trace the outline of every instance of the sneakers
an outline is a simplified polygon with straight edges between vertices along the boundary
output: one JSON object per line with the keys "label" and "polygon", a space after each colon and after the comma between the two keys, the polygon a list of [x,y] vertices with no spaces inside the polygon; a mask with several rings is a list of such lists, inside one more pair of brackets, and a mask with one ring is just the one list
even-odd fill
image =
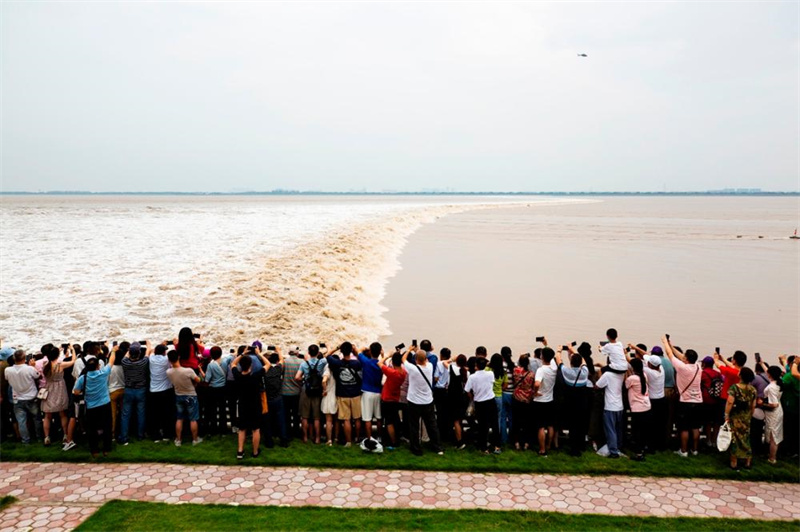
{"label": "sneakers", "polygon": [[64,451],[68,451],[76,447],[76,443],[75,445],[74,441],[67,441],[69,442],[65,442],[62,449]]}
{"label": "sneakers", "polygon": [[203,442],[203,438],[201,437],[196,438],[198,439],[193,440],[192,445],[195,446]]}
{"label": "sneakers", "polygon": [[351,447],[352,445],[352,443],[350,442],[346,442],[348,443],[345,443],[344,447],[347,448]]}
{"label": "sneakers", "polygon": [[685,458],[689,456],[689,454],[690,453],[679,450],[678,450],[673,453],[683,458]]}
{"label": "sneakers", "polygon": [[51,441],[49,436],[44,438],[44,446],[49,446],[51,445]]}
{"label": "sneakers", "polygon": [[238,459],[236,460],[243,460],[244,458],[244,453],[242,450],[241,452],[237,452],[236,458]]}
{"label": "sneakers", "polygon": [[692,456],[698,456],[698,451],[694,450],[692,450],[691,453]]}
{"label": "sneakers", "polygon": [[456,449],[459,450],[463,450],[466,448],[466,444],[462,442],[460,442],[456,444]]}
{"label": "sneakers", "polygon": [[439,451],[438,450],[437,455],[442,456],[444,456],[444,451]]}
{"label": "sneakers", "polygon": [[182,443],[180,439],[176,439],[175,441],[174,439],[174,443],[176,447],[181,447]]}

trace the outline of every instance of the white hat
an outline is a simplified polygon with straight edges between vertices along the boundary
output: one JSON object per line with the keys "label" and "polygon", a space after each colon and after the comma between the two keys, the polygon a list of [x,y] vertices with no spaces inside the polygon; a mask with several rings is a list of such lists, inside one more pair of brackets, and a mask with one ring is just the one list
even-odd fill
{"label": "white hat", "polygon": [[646,355],[644,358],[645,361],[653,366],[657,367],[661,366],[662,361],[660,357],[656,355]]}

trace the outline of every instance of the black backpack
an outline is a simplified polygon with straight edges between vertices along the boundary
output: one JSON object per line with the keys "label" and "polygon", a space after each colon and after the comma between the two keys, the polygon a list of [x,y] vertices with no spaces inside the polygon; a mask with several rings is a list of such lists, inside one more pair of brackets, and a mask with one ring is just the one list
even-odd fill
{"label": "black backpack", "polygon": [[320,362],[318,358],[313,366],[309,363],[308,375],[305,382],[306,395],[310,397],[321,397],[323,392],[322,380],[322,376],[318,370],[318,367]]}

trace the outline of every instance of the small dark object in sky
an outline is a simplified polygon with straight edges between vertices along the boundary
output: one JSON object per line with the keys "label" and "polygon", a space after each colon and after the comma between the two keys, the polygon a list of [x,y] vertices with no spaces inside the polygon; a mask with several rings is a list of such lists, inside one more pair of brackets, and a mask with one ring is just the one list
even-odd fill
{"label": "small dark object in sky", "polygon": [[580,53],[576,55],[578,55],[578,57],[588,57],[588,55],[584,53]]}

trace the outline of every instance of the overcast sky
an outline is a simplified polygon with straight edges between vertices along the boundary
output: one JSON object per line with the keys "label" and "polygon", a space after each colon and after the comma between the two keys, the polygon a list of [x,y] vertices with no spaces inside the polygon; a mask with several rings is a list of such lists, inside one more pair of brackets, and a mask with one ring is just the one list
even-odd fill
{"label": "overcast sky", "polygon": [[771,190],[799,190],[799,95],[800,33],[797,2],[692,3],[296,3],[133,3],[3,2],[2,17],[2,190],[182,191],[301,190],[596,190],[701,190],[728,187],[759,187]]}

